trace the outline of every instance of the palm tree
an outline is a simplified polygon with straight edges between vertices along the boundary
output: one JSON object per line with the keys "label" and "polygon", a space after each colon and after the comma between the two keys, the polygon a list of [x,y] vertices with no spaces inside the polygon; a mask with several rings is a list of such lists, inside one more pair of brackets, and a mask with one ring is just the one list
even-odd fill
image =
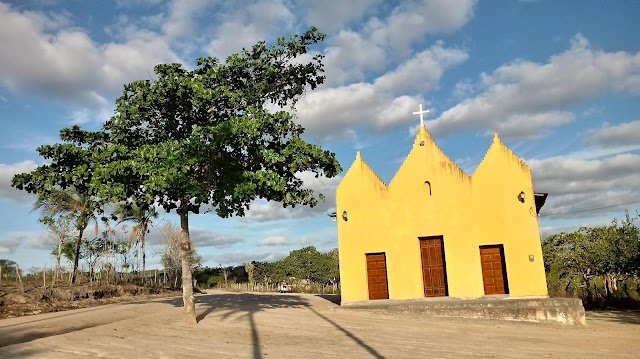
{"label": "palm tree", "polygon": [[119,223],[128,222],[134,222],[129,240],[130,245],[141,244],[142,260],[143,286],[145,285],[146,265],[146,236],[148,233],[154,219],[158,217],[158,213],[153,206],[138,206],[134,204],[126,203],[119,203],[114,213],[119,219]]}
{"label": "palm tree", "polygon": [[75,284],[77,280],[77,273],[83,234],[90,222],[94,222],[96,234],[98,233],[98,223],[94,213],[93,201],[92,197],[86,194],[80,193],[72,187],[65,189],[55,189],[45,194],[40,194],[32,210],[41,210],[44,216],[53,217],[59,215],[73,215],[75,218],[75,227],[78,233],[75,249],[73,272],[71,280],[71,284]]}

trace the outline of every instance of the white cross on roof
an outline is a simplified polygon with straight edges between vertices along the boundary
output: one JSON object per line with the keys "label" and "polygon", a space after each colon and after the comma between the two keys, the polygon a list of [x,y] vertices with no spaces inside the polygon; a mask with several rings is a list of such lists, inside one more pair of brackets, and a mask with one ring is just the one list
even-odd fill
{"label": "white cross on roof", "polygon": [[419,111],[415,112],[413,112],[413,115],[419,115],[420,117],[420,121],[422,127],[424,124],[424,116],[422,115],[430,113],[430,111],[428,109],[423,111],[423,108],[421,103],[419,106]]}

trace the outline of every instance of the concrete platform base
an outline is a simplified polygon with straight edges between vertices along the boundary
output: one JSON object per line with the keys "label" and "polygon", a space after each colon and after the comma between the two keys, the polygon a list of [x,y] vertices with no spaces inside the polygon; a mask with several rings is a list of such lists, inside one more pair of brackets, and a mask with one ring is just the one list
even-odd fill
{"label": "concrete platform base", "polygon": [[407,300],[379,300],[345,303],[341,305],[340,309],[357,310],[364,310],[391,314],[400,312],[421,315],[427,315],[472,318],[480,318],[521,321],[548,322],[577,325],[586,325],[585,311],[580,299],[574,298],[511,298],[507,296],[495,296],[478,299],[462,299],[445,297],[437,298],[426,298]]}

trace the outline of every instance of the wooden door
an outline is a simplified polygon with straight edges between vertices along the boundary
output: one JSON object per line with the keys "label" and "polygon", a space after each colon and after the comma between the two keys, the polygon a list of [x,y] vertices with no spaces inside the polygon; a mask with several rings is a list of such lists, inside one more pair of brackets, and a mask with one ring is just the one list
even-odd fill
{"label": "wooden door", "polygon": [[420,249],[421,253],[424,293],[425,297],[447,296],[446,276],[443,237],[438,238],[430,238],[420,239]]}
{"label": "wooden door", "polygon": [[490,246],[480,246],[480,251],[482,271],[485,295],[504,294],[508,294],[508,286],[504,256],[504,250],[502,245],[492,245]]}
{"label": "wooden door", "polygon": [[377,253],[375,254],[366,254],[369,300],[381,299],[389,299],[388,290],[386,260],[385,253]]}

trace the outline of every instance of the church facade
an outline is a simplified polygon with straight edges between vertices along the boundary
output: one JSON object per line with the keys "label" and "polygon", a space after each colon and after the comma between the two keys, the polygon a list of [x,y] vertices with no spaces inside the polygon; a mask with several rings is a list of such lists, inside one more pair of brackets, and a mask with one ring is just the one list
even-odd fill
{"label": "church facade", "polygon": [[497,134],[483,160],[470,177],[440,150],[425,127],[421,125],[410,153],[390,183],[386,185],[369,166],[358,151],[355,160],[337,188],[336,217],[338,232],[342,303],[380,299],[411,299],[431,297],[477,298],[496,295],[515,297],[547,296],[547,291],[537,214],[547,194],[534,193],[529,167],[503,144]]}

